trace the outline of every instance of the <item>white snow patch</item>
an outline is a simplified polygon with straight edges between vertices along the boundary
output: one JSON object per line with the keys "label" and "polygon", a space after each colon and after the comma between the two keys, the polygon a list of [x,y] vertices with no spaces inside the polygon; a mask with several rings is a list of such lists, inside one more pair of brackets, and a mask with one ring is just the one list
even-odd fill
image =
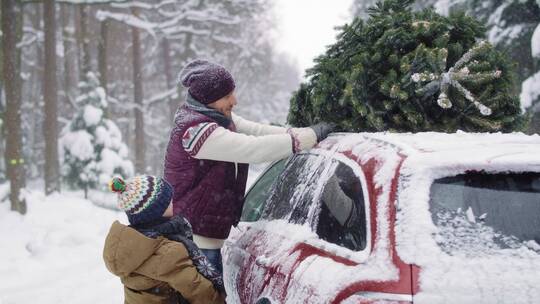
{"label": "white snow patch", "polygon": [[531,41],[531,46],[532,56],[535,57],[540,57],[540,23],[536,28],[532,36]]}
{"label": "white snow patch", "polygon": [[0,185],[0,202],[4,201],[9,195],[10,193],[10,185],[9,181],[1,184]]}
{"label": "white snow patch", "polygon": [[127,160],[122,157],[116,152],[108,148],[104,148],[101,152],[101,160],[96,165],[99,172],[101,172],[99,178],[99,183],[103,185],[107,184],[111,179],[114,175],[116,170],[120,167],[125,173],[126,171],[126,176],[131,176],[134,171],[134,167],[131,161]]}
{"label": "white snow patch", "polygon": [[497,45],[503,43],[507,45],[512,43],[514,39],[520,37],[524,32],[524,24],[517,24],[512,26],[506,27],[507,26],[506,22],[503,18],[503,14],[506,9],[512,2],[504,2],[495,10],[489,18],[487,22],[488,27],[491,27],[487,34],[488,39],[493,45]]}
{"label": "white snow patch", "polygon": [[451,3],[451,0],[440,0],[435,3],[434,8],[436,12],[444,16],[448,16]]}
{"label": "white snow patch", "polygon": [[531,240],[527,242],[526,243],[527,247],[534,250],[539,251],[540,251],[540,244],[539,244],[536,242],[532,240]]}
{"label": "white snow patch", "polygon": [[94,147],[92,143],[93,136],[85,130],[77,130],[79,131],[70,132],[63,135],[60,140],[60,144],[65,150],[69,151],[71,155],[75,157],[79,160],[84,161],[89,159],[93,157],[94,151]]}
{"label": "white snow patch", "polygon": [[540,71],[539,71],[525,80],[522,84],[522,87],[520,96],[521,106],[523,110],[528,108],[533,105],[536,101],[540,100]]}
{"label": "white snow patch", "polygon": [[154,29],[157,28],[158,24],[147,21],[133,15],[134,14],[117,13],[106,11],[98,10],[95,15],[97,20],[103,21],[109,19],[115,20],[130,26],[147,31],[150,35],[155,36],[155,32]]}
{"label": "white snow patch", "polygon": [[466,212],[467,220],[472,223],[475,223],[476,222],[475,217],[473,211],[471,207],[469,207]]}
{"label": "white snow patch", "polygon": [[103,114],[103,110],[100,109],[91,105],[86,105],[84,109],[83,118],[87,126],[92,127],[90,126],[94,126],[98,124],[102,118]]}
{"label": "white snow patch", "polygon": [[90,201],[82,199],[83,194],[79,192],[67,192],[45,196],[39,191],[30,191],[25,195],[29,211],[23,216],[9,210],[9,204],[0,204],[0,246],[4,249],[0,251],[0,282],[0,303],[8,304],[42,303],[46,304],[79,303],[121,303],[123,299],[123,288],[119,279],[108,272],[102,259],[102,252],[105,238],[110,226],[115,219],[127,223],[124,213],[107,210],[94,206]]}
{"label": "white snow patch", "polygon": [[506,44],[510,44],[523,33],[524,26],[522,24],[518,24],[507,28],[502,28],[498,26],[493,26],[488,33],[488,39],[494,46],[502,42]]}

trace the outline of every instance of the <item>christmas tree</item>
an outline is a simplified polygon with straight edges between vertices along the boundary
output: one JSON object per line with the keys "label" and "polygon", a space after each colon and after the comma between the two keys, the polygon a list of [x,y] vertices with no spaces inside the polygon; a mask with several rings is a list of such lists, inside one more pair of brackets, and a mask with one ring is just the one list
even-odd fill
{"label": "christmas tree", "polygon": [[72,188],[84,188],[86,192],[90,188],[106,187],[108,181],[115,175],[121,175],[125,177],[132,175],[134,170],[132,162],[128,160],[128,148],[122,141],[121,132],[113,121],[105,118],[107,106],[107,99],[104,89],[99,86],[99,80],[93,73],[89,72],[85,80],[78,84],[81,94],[76,100],[79,110],[72,120],[63,131],[60,141],[62,164],[62,173],[65,180]]}
{"label": "christmas tree", "polygon": [[511,65],[506,56],[484,41],[485,29],[480,23],[462,13],[455,13],[446,18],[429,9],[414,13],[410,7],[414,0],[385,0],[369,10],[370,18],[365,22],[358,18],[350,25],[344,25],[335,44],[329,47],[325,54],[316,59],[316,65],[307,72],[308,79],[292,97],[288,123],[297,126],[305,126],[321,121],[335,122],[343,131],[430,131],[453,132],[459,129],[467,131],[510,131],[524,128],[525,120],[521,111],[518,97],[512,92],[514,77]]}

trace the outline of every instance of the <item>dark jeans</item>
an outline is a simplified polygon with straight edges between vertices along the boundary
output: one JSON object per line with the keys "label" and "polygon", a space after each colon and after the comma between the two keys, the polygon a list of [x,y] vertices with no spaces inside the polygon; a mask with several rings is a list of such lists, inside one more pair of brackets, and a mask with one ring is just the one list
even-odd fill
{"label": "dark jeans", "polygon": [[201,250],[206,256],[209,260],[216,268],[220,273],[223,273],[222,259],[221,250],[219,249],[201,249]]}

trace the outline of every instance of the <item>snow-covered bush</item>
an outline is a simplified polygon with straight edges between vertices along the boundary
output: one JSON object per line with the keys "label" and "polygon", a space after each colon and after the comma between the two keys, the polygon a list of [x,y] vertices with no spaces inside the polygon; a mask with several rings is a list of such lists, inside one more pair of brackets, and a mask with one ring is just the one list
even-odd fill
{"label": "snow-covered bush", "polygon": [[73,119],[63,130],[60,140],[60,151],[62,163],[62,175],[64,179],[71,187],[87,189],[104,187],[109,180],[115,175],[129,176],[133,174],[134,170],[132,162],[128,158],[128,150],[126,145],[122,140],[121,132],[115,123],[105,117],[107,106],[107,97],[103,88],[99,86],[99,82],[96,76],[91,71],[79,85],[82,94],[76,100],[79,109]]}
{"label": "snow-covered bush", "polygon": [[[540,132],[540,23],[538,23],[533,33],[531,40],[531,54],[537,71],[522,83],[520,99],[521,97],[522,107],[527,109],[531,113],[533,117],[531,125],[531,131],[536,133]],[[540,7],[540,0],[536,0],[539,7]]]}

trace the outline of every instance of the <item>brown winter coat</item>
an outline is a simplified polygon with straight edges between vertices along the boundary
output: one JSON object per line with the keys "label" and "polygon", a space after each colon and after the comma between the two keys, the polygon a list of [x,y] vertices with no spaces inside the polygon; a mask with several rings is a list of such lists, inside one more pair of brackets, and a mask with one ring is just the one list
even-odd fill
{"label": "brown winter coat", "polygon": [[108,270],[119,277],[124,285],[125,303],[129,304],[176,303],[174,289],[192,304],[199,304],[224,303],[223,299],[214,288],[211,282],[198,273],[190,258],[186,249],[183,244],[160,237],[156,239],[148,238],[134,229],[115,221],[111,227],[104,246],[103,257]]}

